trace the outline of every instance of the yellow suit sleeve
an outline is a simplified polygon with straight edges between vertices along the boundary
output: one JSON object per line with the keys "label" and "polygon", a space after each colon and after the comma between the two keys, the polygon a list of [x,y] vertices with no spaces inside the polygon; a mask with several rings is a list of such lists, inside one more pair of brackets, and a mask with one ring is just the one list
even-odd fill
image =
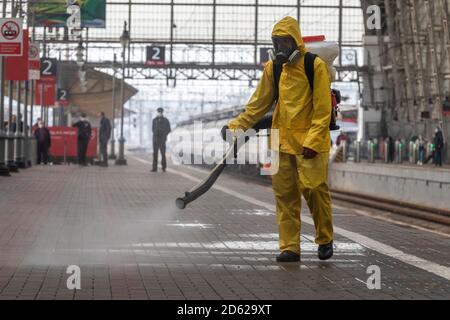
{"label": "yellow suit sleeve", "polygon": [[313,110],[312,123],[305,140],[302,146],[318,152],[329,149],[329,134],[330,136],[329,126],[331,118],[331,111],[332,105],[330,87],[330,78],[326,63],[319,58],[316,58],[315,63],[314,79],[313,102]]}
{"label": "yellow suit sleeve", "polygon": [[272,61],[266,62],[266,64],[261,78],[254,93],[249,100],[245,108],[244,112],[228,123],[229,128],[232,130],[246,130],[253,127],[270,109],[274,101],[273,67]]}

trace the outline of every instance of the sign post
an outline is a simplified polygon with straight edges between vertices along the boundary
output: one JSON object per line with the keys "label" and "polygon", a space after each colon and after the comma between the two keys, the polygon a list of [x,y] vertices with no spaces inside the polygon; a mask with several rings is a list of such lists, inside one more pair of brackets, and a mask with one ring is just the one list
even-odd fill
{"label": "sign post", "polygon": [[6,80],[15,81],[17,90],[16,96],[17,98],[16,127],[13,133],[14,137],[13,143],[14,147],[13,155],[15,163],[19,168],[26,168],[22,146],[24,143],[24,138],[23,131],[25,127],[22,123],[23,123],[21,107],[22,99],[22,82],[28,81],[29,71],[29,59],[28,54],[29,47],[28,30],[23,30],[22,56],[5,57],[5,76]]}
{"label": "sign post", "polygon": [[43,106],[51,106],[55,105],[56,82],[57,66],[57,59],[43,58],[41,61],[41,66],[40,71],[41,75],[39,80],[36,81],[35,100],[35,104]]}

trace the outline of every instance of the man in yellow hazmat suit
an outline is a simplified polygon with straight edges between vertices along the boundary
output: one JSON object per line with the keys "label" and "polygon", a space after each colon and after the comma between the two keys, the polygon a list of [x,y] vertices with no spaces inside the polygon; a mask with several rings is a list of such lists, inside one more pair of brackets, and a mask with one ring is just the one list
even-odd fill
{"label": "man in yellow hazmat suit", "polygon": [[311,89],[305,72],[304,57],[306,51],[298,23],[294,18],[285,17],[274,26],[272,36],[276,57],[274,61],[267,62],[257,88],[247,104],[244,112],[227,124],[231,132],[252,128],[270,109],[275,99],[273,63],[279,63],[283,65],[279,85],[279,96],[273,114],[272,129],[279,129],[279,170],[272,178],[273,187],[276,203],[280,253],[277,257],[277,262],[295,262],[300,260],[301,194],[305,198],[314,220],[316,235],[315,242],[319,245],[318,255],[321,260],[329,259],[333,254],[333,232],[331,199],[327,182],[329,150],[331,141],[329,128],[331,113],[330,77],[326,63],[318,57],[314,60],[314,90]]}

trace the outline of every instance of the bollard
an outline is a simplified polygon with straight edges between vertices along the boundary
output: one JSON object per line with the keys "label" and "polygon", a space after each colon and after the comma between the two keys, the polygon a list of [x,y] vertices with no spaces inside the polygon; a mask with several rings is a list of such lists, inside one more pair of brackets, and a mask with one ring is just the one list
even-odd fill
{"label": "bollard", "polygon": [[417,144],[411,141],[409,144],[409,162],[412,164],[417,164],[418,160],[418,151]]}
{"label": "bollard", "polygon": [[395,141],[395,162],[398,163],[399,163],[399,142],[397,141]]}
{"label": "bollard", "polygon": [[434,148],[434,144],[432,143],[428,143],[426,149],[426,153],[425,158],[429,158],[428,157],[433,154]]}
{"label": "bollard", "polygon": [[417,164],[417,163],[419,159],[419,147],[418,143],[414,143],[413,146],[413,156],[414,162],[412,163],[416,164]]}
{"label": "bollard", "polygon": [[23,169],[27,167],[26,166],[22,153],[23,138],[21,134],[21,133],[16,131],[14,138],[14,156],[15,162],[18,167],[19,168]]}
{"label": "bollard", "polygon": [[375,145],[372,141],[368,141],[367,145],[368,147],[368,160],[370,163],[374,163],[375,161],[375,149],[374,151]]}
{"label": "bollard", "polygon": [[403,143],[399,142],[396,143],[397,149],[397,163],[399,164],[403,163],[404,150],[404,146]]}
{"label": "bollard", "polygon": [[387,163],[389,162],[389,156],[390,152],[389,147],[389,143],[390,142],[386,141],[384,143],[384,162]]}
{"label": "bollard", "polygon": [[16,163],[15,164],[14,151],[15,135],[12,131],[8,130],[7,135],[6,146],[7,144],[6,151],[6,164],[9,168],[11,172],[19,172],[18,167]]}
{"label": "bollard", "polygon": [[0,176],[10,176],[10,171],[8,166],[6,166],[5,157],[6,159],[6,136],[4,132],[0,126]]}
{"label": "bollard", "polygon": [[360,161],[360,153],[361,142],[359,141],[355,141],[355,162],[359,163]]}

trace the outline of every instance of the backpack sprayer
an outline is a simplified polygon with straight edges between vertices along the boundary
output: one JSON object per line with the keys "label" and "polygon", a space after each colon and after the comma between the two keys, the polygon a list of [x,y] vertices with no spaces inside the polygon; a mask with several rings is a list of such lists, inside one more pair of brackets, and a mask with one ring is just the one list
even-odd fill
{"label": "backpack sprayer", "polygon": [[[207,177],[189,191],[185,192],[184,197],[177,198],[175,202],[178,209],[183,209],[190,203],[208,191],[213,185],[225,168],[232,155],[236,157],[238,151],[248,140],[247,138],[242,145],[238,146],[238,138],[233,136],[233,141],[229,148],[220,161],[211,171]],[[314,74],[314,60],[317,55],[321,57],[327,64],[332,79],[335,79],[335,70],[332,66],[333,62],[339,54],[339,49],[337,44],[324,42],[325,36],[320,36],[316,37],[303,37],[304,43],[311,43],[308,47],[310,53],[305,56],[305,66],[307,70],[307,76],[311,86],[311,90],[313,90],[312,86]],[[332,109],[329,130],[337,130],[340,128],[336,124],[337,107],[341,99],[339,90],[331,90],[332,104]],[[272,114],[267,114],[252,128],[257,131],[264,129],[270,129],[272,125]],[[276,93],[278,90],[278,83],[282,69],[274,69],[275,78],[278,80],[274,81]]]}

